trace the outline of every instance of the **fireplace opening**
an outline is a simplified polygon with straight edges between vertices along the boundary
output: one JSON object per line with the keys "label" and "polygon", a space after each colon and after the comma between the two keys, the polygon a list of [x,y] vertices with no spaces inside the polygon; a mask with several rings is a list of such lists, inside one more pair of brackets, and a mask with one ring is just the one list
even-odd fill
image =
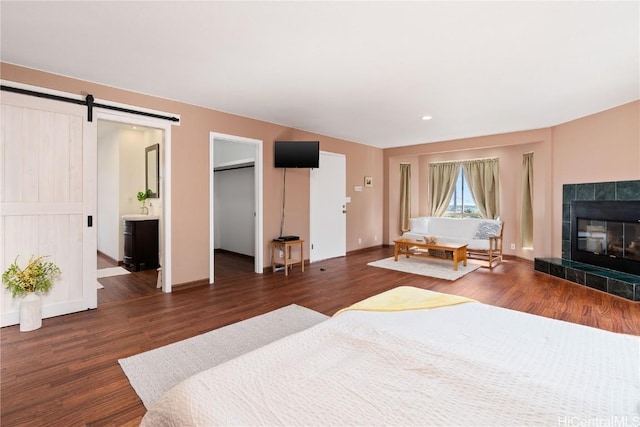
{"label": "fireplace opening", "polygon": [[571,201],[571,256],[572,260],[633,274],[640,275],[640,201]]}

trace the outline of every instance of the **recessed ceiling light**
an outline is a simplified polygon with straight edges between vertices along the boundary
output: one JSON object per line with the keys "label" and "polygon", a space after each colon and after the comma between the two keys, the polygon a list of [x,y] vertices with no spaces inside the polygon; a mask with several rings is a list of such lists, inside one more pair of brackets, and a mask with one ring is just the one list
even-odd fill
{"label": "recessed ceiling light", "polygon": [[429,115],[425,115],[424,117],[423,115],[421,119],[427,121],[427,120],[431,120],[432,118],[433,117]]}

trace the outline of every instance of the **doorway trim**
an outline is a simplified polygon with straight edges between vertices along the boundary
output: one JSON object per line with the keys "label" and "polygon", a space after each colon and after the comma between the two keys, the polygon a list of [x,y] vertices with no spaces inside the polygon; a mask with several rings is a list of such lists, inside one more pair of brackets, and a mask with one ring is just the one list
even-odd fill
{"label": "doorway trim", "polygon": [[169,293],[173,290],[171,281],[172,273],[171,204],[171,130],[172,126],[178,124],[159,119],[147,118],[128,113],[114,112],[107,110],[95,108],[96,120],[104,120],[164,130],[164,140],[161,146],[161,158],[160,171],[161,176],[160,185],[160,189],[163,200],[162,207],[163,252],[160,261],[162,268],[161,278],[162,286],[162,291]]}
{"label": "doorway trim", "polygon": [[222,140],[230,142],[253,145],[255,150],[255,165],[254,184],[255,194],[254,239],[254,272],[259,274],[263,273],[263,175],[262,171],[263,167],[263,141],[255,139],[216,132],[210,132],[209,153],[209,203],[210,214],[209,217],[209,234],[210,242],[209,265],[209,283],[214,284],[214,262],[215,240],[214,193],[214,146],[216,140]]}

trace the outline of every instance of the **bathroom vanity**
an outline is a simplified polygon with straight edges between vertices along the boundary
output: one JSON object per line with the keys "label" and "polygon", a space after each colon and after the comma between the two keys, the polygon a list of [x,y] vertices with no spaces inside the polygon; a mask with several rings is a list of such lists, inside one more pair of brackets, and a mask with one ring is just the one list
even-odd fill
{"label": "bathroom vanity", "polygon": [[159,268],[159,217],[152,215],[126,215],[122,217],[123,222],[124,244],[124,252],[123,263],[126,269],[136,271]]}

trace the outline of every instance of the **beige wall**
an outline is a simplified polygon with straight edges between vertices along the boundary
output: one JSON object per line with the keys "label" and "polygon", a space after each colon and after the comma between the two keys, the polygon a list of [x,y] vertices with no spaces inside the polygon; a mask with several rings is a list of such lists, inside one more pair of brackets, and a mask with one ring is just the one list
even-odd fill
{"label": "beige wall", "polygon": [[553,240],[552,256],[557,257],[561,256],[561,248],[562,232],[561,228],[562,204],[562,186],[566,184],[634,180],[640,179],[640,100],[622,106],[575,120],[552,128],[553,150],[553,164],[552,171],[554,184],[552,197],[549,201],[553,206]]}
{"label": "beige wall", "polygon": [[[282,187],[281,170],[273,168],[273,141],[280,139],[312,139],[320,141],[320,150],[346,154],[347,168],[347,196],[351,196],[347,217],[347,252],[381,243],[382,231],[382,150],[351,142],[322,136],[277,125],[178,102],[146,95],[3,63],[0,70],[2,79],[81,95],[92,94],[96,99],[122,103],[181,115],[180,125],[172,127],[172,190],[173,194],[172,229],[173,283],[178,284],[208,278],[209,234],[209,132],[216,132],[263,140],[264,172],[264,260],[268,263],[270,239],[279,235]],[[309,230],[309,170],[292,170],[288,171],[287,188],[286,234],[298,234],[308,242]],[[353,193],[353,185],[362,185],[364,175],[374,176],[374,187],[360,193]],[[358,238],[362,238],[362,244],[358,244]]]}
{"label": "beige wall", "polygon": [[[399,164],[406,161],[412,163],[412,215],[428,213],[427,184],[428,163],[433,161],[460,160],[499,156],[501,172],[501,216],[505,223],[505,252],[530,259],[534,256],[561,256],[561,218],[562,184],[570,183],[640,179],[640,101],[635,102],[550,128],[396,148],[384,150],[186,104],[6,64],[0,64],[2,79],[78,94],[93,94],[96,98],[180,114],[181,124],[172,128],[172,180],[174,199],[183,201],[172,205],[173,251],[173,284],[208,278],[209,229],[208,147],[210,131],[264,140],[264,258],[269,259],[269,240],[279,234],[282,185],[281,171],[273,168],[273,141],[279,139],[319,139],[321,150],[346,154],[347,167],[347,195],[352,201],[347,206],[347,252],[392,241],[398,234]],[[297,234],[309,241],[309,170],[289,170],[287,182],[287,217],[285,234]],[[520,249],[519,212],[522,153],[534,151],[534,253]],[[364,188],[364,176],[373,176],[373,188]],[[354,192],[354,186],[363,186],[363,192]],[[508,249],[513,241],[518,249]]]}
{"label": "beige wall", "polygon": [[[307,139],[319,139],[321,151],[344,154],[346,158],[346,197],[351,197],[351,202],[346,204],[347,213],[346,224],[347,231],[346,242],[347,252],[359,249],[382,244],[382,224],[383,212],[382,197],[383,189],[382,160],[383,156],[381,149],[360,144],[348,143],[344,141],[298,130],[291,129],[284,139],[298,140]],[[303,230],[305,235],[309,236],[309,197],[310,175],[308,170],[287,170],[287,219],[286,223],[294,225],[290,231],[284,230],[284,234],[298,234],[297,230]],[[373,180],[373,187],[364,188],[364,176],[371,176]],[[363,192],[354,192],[354,186],[363,186]],[[289,220],[291,213],[295,212],[295,222]],[[289,205],[293,210],[295,204],[299,208],[295,211],[290,210]],[[293,200],[297,194],[301,198],[297,201]],[[274,164],[272,160],[268,163],[265,159],[265,164]],[[290,178],[296,175],[296,179]]]}
{"label": "beige wall", "polygon": [[[428,163],[438,161],[449,161],[496,157],[500,158],[501,217],[505,222],[505,253],[531,259],[536,256],[561,257],[562,188],[562,184],[588,182],[628,180],[640,180],[640,100],[628,104],[550,128],[396,148],[384,150],[384,173],[387,178],[388,189],[384,197],[385,214],[383,227],[385,231],[384,241],[389,242],[399,235],[398,222],[399,184],[399,163],[412,162],[412,215],[427,215],[429,211],[428,196]],[[521,249],[520,222],[521,178],[522,153],[534,152],[534,251]],[[516,251],[510,249],[511,242],[516,244]]]}
{"label": "beige wall", "polygon": [[[391,149],[384,150],[385,163],[388,167],[388,221],[385,221],[385,241],[390,242],[400,235],[398,214],[399,192],[399,164],[408,162],[412,163],[412,215],[428,215],[430,211],[428,181],[428,166],[430,162],[457,161],[485,158],[498,158],[500,171],[501,205],[500,217],[505,223],[504,235],[505,253],[527,258],[533,258],[531,252],[521,248],[520,223],[520,215],[522,155],[527,152],[534,151],[534,208],[536,215],[534,221],[534,247],[550,250],[550,242],[551,230],[544,226],[544,218],[550,216],[550,208],[544,202],[550,193],[550,183],[544,178],[550,174],[550,131],[546,129],[512,133]],[[516,250],[510,250],[510,243],[516,244]]]}

